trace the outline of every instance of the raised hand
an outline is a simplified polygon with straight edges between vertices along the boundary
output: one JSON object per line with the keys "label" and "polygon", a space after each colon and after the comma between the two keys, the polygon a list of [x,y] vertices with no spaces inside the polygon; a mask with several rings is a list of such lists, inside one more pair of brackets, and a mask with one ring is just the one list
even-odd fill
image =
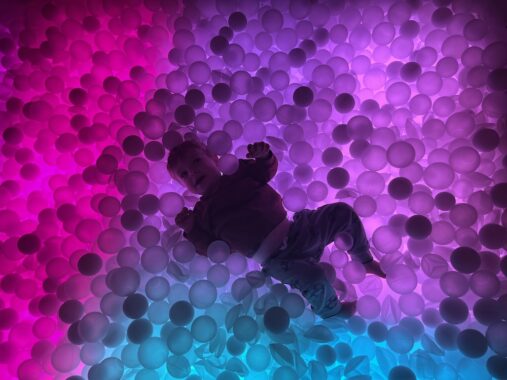
{"label": "raised hand", "polygon": [[269,144],[262,142],[256,142],[252,144],[248,144],[247,148],[248,152],[246,156],[248,158],[264,158],[268,156],[270,148]]}

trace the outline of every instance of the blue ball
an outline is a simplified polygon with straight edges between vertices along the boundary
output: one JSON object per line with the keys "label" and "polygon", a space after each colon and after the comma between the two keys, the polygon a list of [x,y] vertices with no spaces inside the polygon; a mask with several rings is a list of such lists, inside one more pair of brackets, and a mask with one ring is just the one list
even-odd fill
{"label": "blue ball", "polygon": [[193,338],[190,332],[186,328],[182,327],[177,327],[169,332],[167,339],[167,345],[170,351],[176,355],[182,355],[189,351],[192,346]]}
{"label": "blue ball", "polygon": [[200,342],[207,342],[214,338],[217,332],[217,324],[214,319],[207,315],[203,315],[196,318],[193,322],[191,328],[191,332],[194,339]]}
{"label": "blue ball", "polygon": [[154,324],[162,324],[168,321],[170,308],[169,304],[165,301],[157,301],[151,303],[148,310],[148,317],[150,321]]}
{"label": "blue ball", "polygon": [[91,380],[119,380],[122,378],[124,370],[124,365],[121,360],[115,357],[110,357],[105,359],[99,364],[93,365],[90,369],[88,373],[88,378]]}
{"label": "blue ball", "polygon": [[267,348],[259,344],[257,344],[250,347],[246,355],[247,365],[254,371],[260,372],[265,370],[268,366],[271,360],[271,355]]}
{"label": "blue ball", "polygon": [[387,327],[381,322],[377,321],[373,321],[368,327],[368,334],[371,339],[376,342],[381,342],[386,340],[388,331]]}
{"label": "blue ball", "polygon": [[394,326],[388,331],[387,342],[388,346],[397,353],[401,354],[408,353],[412,348],[414,343],[414,339],[410,333],[407,329],[401,326]]}
{"label": "blue ball", "polygon": [[161,276],[157,276],[152,278],[147,282],[145,287],[146,295],[151,299],[155,301],[159,301],[164,299],[169,295],[170,287],[169,283],[167,279]]}
{"label": "blue ball", "polygon": [[151,336],[153,331],[153,327],[150,321],[143,319],[137,319],[132,321],[129,326],[127,330],[127,335],[129,340],[133,343],[140,344]]}
{"label": "blue ball", "polygon": [[227,341],[227,344],[226,344],[228,352],[232,355],[237,356],[242,354],[245,349],[246,344],[242,341],[238,340],[235,336],[231,336]]}
{"label": "blue ball", "polygon": [[324,345],[320,345],[317,350],[316,355],[317,359],[325,365],[328,366],[332,365],[336,360],[337,356],[336,352],[332,346],[325,344]]}
{"label": "blue ball", "polygon": [[402,366],[396,366],[391,369],[389,373],[388,378],[390,380],[416,380],[416,377],[414,373],[408,367]]}
{"label": "blue ball", "polygon": [[160,367],[165,363],[168,353],[167,345],[158,337],[151,337],[146,340],[139,346],[138,355],[138,359],[142,366],[149,369],[156,369]]}
{"label": "blue ball", "polygon": [[267,330],[273,333],[281,333],[285,331],[288,327],[290,321],[288,312],[280,306],[275,306],[270,308],[265,312],[264,317],[264,324]]}
{"label": "blue ball", "polygon": [[172,323],[178,326],[182,326],[188,324],[192,319],[194,315],[194,310],[192,306],[189,302],[185,301],[176,301],[171,307],[169,312],[169,316]]}
{"label": "blue ball", "polygon": [[127,367],[132,368],[139,366],[138,351],[139,346],[135,344],[129,343],[122,349],[121,354],[121,359],[122,361]]}
{"label": "blue ball", "polygon": [[185,356],[171,356],[167,358],[167,370],[170,375],[176,378],[184,378],[190,374],[190,364],[188,360]]}
{"label": "blue ball", "polygon": [[235,372],[228,371],[224,371],[218,375],[216,379],[219,380],[240,380],[239,376],[234,373]]}
{"label": "blue ball", "polygon": [[248,316],[239,316],[235,321],[233,325],[233,331],[234,335],[238,340],[247,342],[253,339],[257,334],[258,330],[258,326],[256,322],[252,317]]}
{"label": "blue ball", "polygon": [[136,380],[157,380],[159,379],[159,375],[158,374],[155,370],[149,369],[143,369],[137,373],[135,379]]}
{"label": "blue ball", "polygon": [[337,356],[337,360],[341,362],[346,362],[351,358],[353,353],[352,349],[348,344],[344,343],[339,343],[335,345],[335,349]]}
{"label": "blue ball", "polygon": [[274,371],[273,376],[273,380],[296,380],[299,378],[296,372],[293,368],[286,366],[281,366]]}

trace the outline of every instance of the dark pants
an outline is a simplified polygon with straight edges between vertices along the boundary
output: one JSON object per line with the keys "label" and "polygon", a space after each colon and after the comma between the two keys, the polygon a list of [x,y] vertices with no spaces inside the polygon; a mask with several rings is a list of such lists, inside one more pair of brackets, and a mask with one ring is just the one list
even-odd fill
{"label": "dark pants", "polygon": [[347,233],[353,238],[352,247],[347,251],[351,256],[362,263],[367,263],[373,259],[369,251],[369,244],[361,221],[351,206],[342,202],[338,202],[319,207],[315,210],[304,209],[295,213],[286,240],[279,250],[262,264],[262,271],[266,274],[301,291],[302,295],[307,299],[315,313],[324,318],[334,315],[340,311],[341,305],[331,284],[326,278],[323,268],[318,264],[322,255],[324,247],[333,242],[338,233]]}

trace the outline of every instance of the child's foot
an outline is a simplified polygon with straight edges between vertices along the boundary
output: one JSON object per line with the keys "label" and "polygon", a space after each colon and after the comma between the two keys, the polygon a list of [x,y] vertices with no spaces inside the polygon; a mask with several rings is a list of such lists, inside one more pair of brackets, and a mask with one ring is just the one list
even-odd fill
{"label": "child's foot", "polygon": [[378,262],[374,260],[371,261],[363,264],[364,267],[367,273],[373,274],[383,278],[386,278],[386,274],[382,271]]}
{"label": "child's foot", "polygon": [[[356,301],[349,301],[347,302],[340,302],[340,305],[336,305],[340,308],[338,312],[332,310],[326,310],[325,312],[321,312],[321,314],[317,314],[323,319],[326,319],[334,317],[345,319],[347,319],[351,317],[355,313],[356,309]],[[311,309],[314,310],[313,306]]]}
{"label": "child's foot", "polygon": [[356,301],[350,301],[346,302],[342,302],[340,311],[337,316],[341,318],[347,319],[351,317],[355,314],[356,308]]}

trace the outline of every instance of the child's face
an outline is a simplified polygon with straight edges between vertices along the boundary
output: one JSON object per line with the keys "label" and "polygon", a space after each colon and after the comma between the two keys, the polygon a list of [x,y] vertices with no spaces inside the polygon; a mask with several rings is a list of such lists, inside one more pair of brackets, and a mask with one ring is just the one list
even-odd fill
{"label": "child's face", "polygon": [[192,149],[185,154],[175,166],[175,172],[180,182],[182,182],[191,192],[202,195],[220,178],[221,173],[217,166],[216,162],[204,152],[196,149]]}

